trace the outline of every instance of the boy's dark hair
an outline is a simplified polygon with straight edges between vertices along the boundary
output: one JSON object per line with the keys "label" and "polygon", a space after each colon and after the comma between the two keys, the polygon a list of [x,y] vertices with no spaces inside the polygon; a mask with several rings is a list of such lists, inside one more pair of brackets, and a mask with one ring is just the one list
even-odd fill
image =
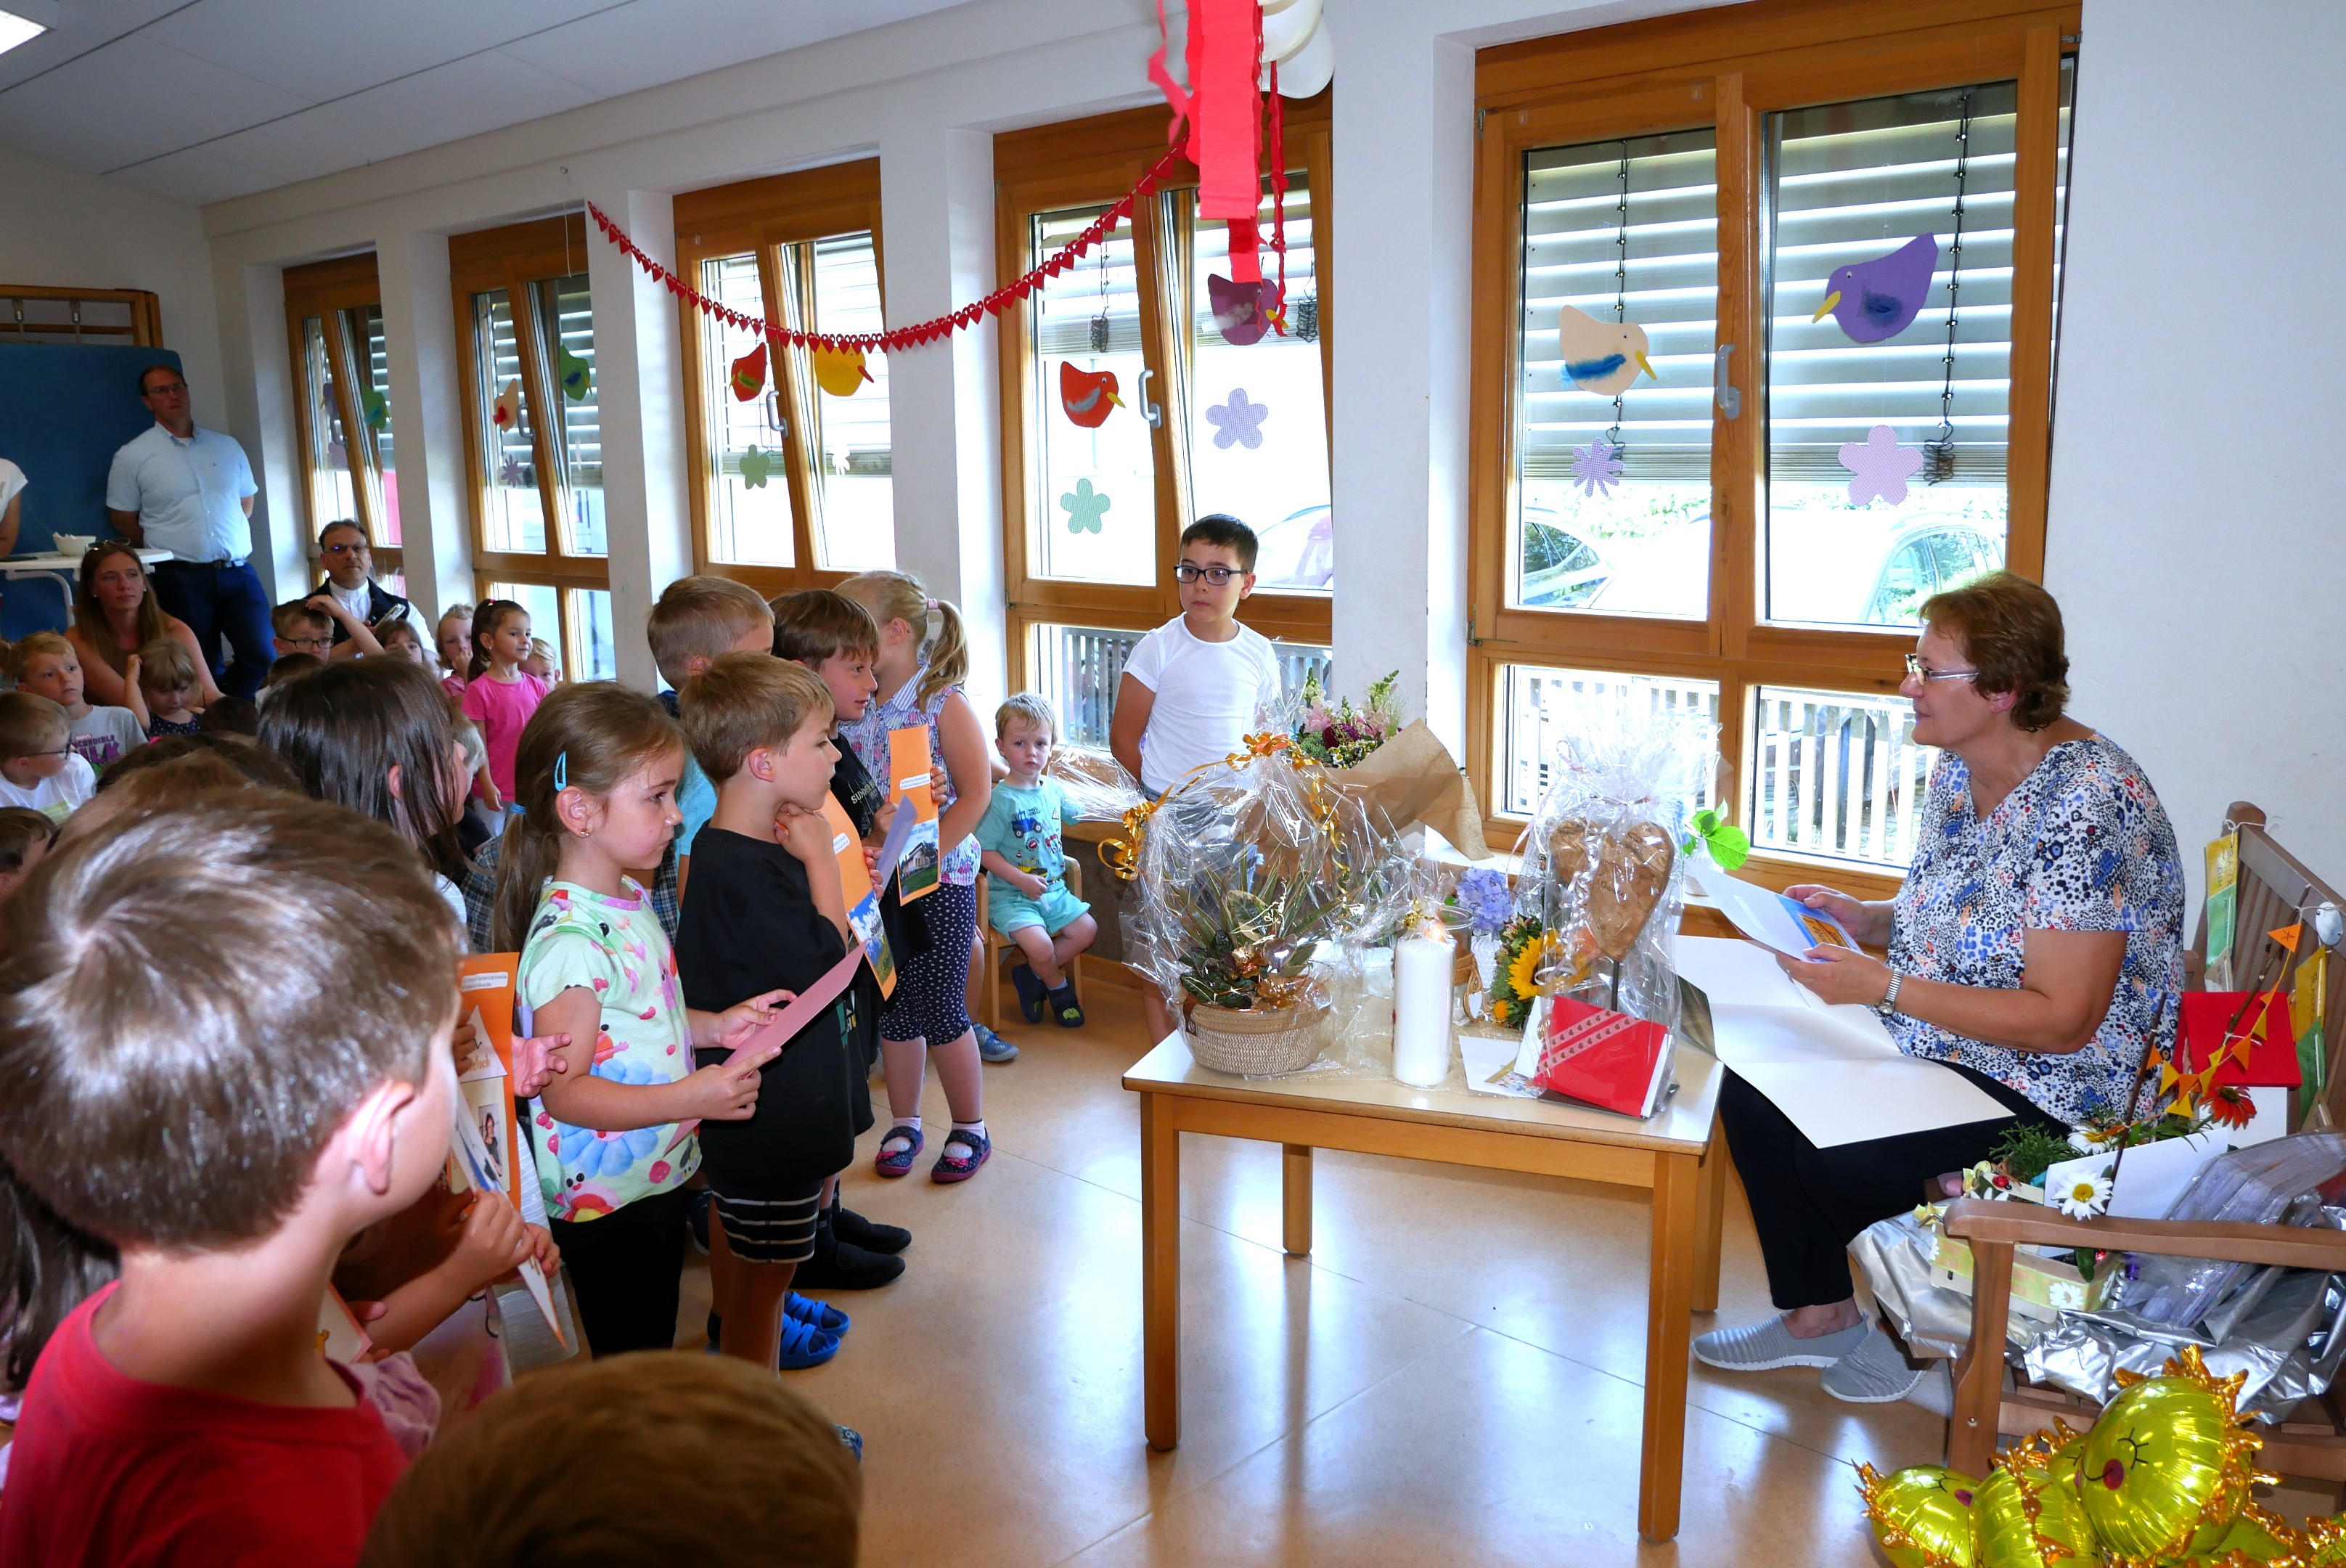
{"label": "boy's dark hair", "polygon": [[179,1249],[232,1248],[271,1234],[301,1200],[326,1141],[365,1096],[388,1079],[423,1084],[454,1006],[456,925],[412,849],[389,829],[336,807],[274,791],[233,791],[117,816],[107,832],[68,838],[0,911],[0,1145],[18,1176],[66,1224],[117,1245]]}
{"label": "boy's dark hair", "polygon": [[309,604],[306,599],[295,599],[276,606],[271,612],[272,629],[278,637],[290,640],[297,627],[304,626],[332,629],[332,618],[324,612]]}
{"label": "boy's dark hair", "polygon": [[791,593],[771,601],[774,629],[772,651],[775,657],[812,666],[846,652],[859,653],[876,659],[879,647],[878,626],[870,611],[859,601],[834,590],[818,588]]}
{"label": "boy's dark hair", "polygon": [[[572,1362],[515,1383],[437,1439],[398,1481],[376,1518],[360,1561],[362,1568],[505,1568],[505,1564],[691,1562],[714,1568],[787,1563],[796,1568],[851,1568],[858,1558],[862,1473],[833,1423],[805,1398],[740,1359],[651,1352]],[[562,1484],[588,1465],[597,1478],[590,1488]],[[692,1486],[689,1506],[677,1507],[679,1486]]]}
{"label": "boy's dark hair", "polygon": [[46,849],[54,845],[58,825],[44,812],[22,807],[0,807],[0,873],[12,873],[22,870],[26,857],[32,845],[37,841]]}
{"label": "boy's dark hair", "polygon": [[297,652],[279,657],[270,664],[263,683],[264,689],[273,688],[309,671],[324,667],[326,661],[318,655],[305,652]]}
{"label": "boy's dark hair", "polygon": [[1227,548],[1234,553],[1242,570],[1250,574],[1255,568],[1259,546],[1257,535],[1247,524],[1229,514],[1216,514],[1200,517],[1184,529],[1178,544],[1183,550],[1193,541]]}
{"label": "boy's dark hair", "polygon": [[474,610],[468,643],[470,660],[468,668],[464,673],[466,680],[477,679],[492,667],[483,646],[483,638],[496,633],[504,620],[513,615],[528,616],[527,608],[515,601],[505,599],[485,599]]}
{"label": "boy's dark hair", "polygon": [[47,697],[30,692],[21,690],[0,693],[0,762],[53,750],[65,744],[71,734],[71,720],[63,707]]}
{"label": "boy's dark hair", "polygon": [[692,754],[711,782],[720,785],[739,772],[750,750],[783,746],[814,713],[822,715],[827,725],[834,711],[828,687],[803,666],[765,654],[746,652],[727,653],[687,682],[678,695],[680,721]]}
{"label": "boy's dark hair", "polygon": [[199,719],[201,732],[207,734],[228,734],[256,737],[259,729],[258,708],[250,699],[231,696],[224,696],[205,707]]}
{"label": "boy's dark hair", "polygon": [[672,687],[682,687],[688,660],[696,657],[711,661],[732,648],[750,628],[770,624],[774,616],[755,590],[729,578],[705,575],[683,577],[668,585],[648,616],[645,633],[658,669]]}

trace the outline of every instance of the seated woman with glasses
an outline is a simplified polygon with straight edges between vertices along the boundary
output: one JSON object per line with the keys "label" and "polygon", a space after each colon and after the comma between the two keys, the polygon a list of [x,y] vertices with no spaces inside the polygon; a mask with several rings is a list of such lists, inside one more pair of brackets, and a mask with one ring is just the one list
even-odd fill
{"label": "seated woman with glasses", "polygon": [[134,548],[124,540],[105,540],[93,545],[85,554],[78,571],[73,621],[66,635],[76,649],[85,677],[87,699],[100,706],[128,706],[128,664],[143,647],[164,637],[182,644],[195,664],[199,687],[193,706],[205,709],[220,700],[210,664],[189,624],[165,611],[157,599],[146,567]]}
{"label": "seated woman with glasses", "polygon": [[1874,1006],[1904,1053],[1946,1063],[2014,1113],[2008,1118],[1819,1149],[1751,1085],[1729,1071],[1720,1089],[1719,1118],[1752,1210],[1778,1318],[1698,1338],[1697,1359],[1729,1371],[1820,1366],[1827,1392],[1853,1402],[1889,1402],[1909,1394],[1923,1375],[1856,1307],[1845,1246],[1868,1225],[1953,1192],[1939,1178],[1979,1162],[2016,1126],[2031,1123],[2060,1136],[2096,1114],[2125,1112],[2146,1046],[2171,1038],[2183,977],[2180,933],[2186,899],[2175,833],[2144,772],[2120,747],[2066,715],[2067,664],[2059,607],[2043,587],[2005,571],[1927,599],[1902,689],[1913,704],[1915,743],[1938,748],[1907,879],[1894,901],[1866,902],[1823,886],[1793,886],[1790,895],[1838,917],[1862,942],[1887,947],[1888,962],[1835,948],[1780,962],[1824,1002]]}

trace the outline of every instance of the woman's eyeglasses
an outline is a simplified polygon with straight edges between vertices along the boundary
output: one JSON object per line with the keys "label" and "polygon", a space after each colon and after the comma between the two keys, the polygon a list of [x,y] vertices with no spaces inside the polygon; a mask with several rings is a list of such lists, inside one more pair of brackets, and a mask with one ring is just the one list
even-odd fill
{"label": "woman's eyeglasses", "polygon": [[1201,579],[1217,587],[1224,586],[1233,580],[1246,575],[1241,569],[1220,565],[1200,567],[1184,560],[1174,567],[1174,575],[1178,582],[1185,585],[1193,584]]}
{"label": "woman's eyeglasses", "polygon": [[1927,684],[1933,682],[1974,679],[1979,672],[1974,669],[1934,670],[1923,666],[1917,655],[1907,654],[1903,660],[1906,677]]}

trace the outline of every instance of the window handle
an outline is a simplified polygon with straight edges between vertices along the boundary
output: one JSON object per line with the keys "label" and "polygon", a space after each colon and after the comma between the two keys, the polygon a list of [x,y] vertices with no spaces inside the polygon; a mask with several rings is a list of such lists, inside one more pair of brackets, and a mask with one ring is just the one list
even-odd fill
{"label": "window handle", "polygon": [[1714,379],[1715,399],[1719,409],[1727,420],[1733,421],[1740,416],[1740,392],[1732,384],[1729,363],[1736,347],[1732,342],[1722,342],[1716,347],[1714,357]]}
{"label": "window handle", "polygon": [[1161,427],[1163,413],[1162,406],[1149,400],[1148,393],[1149,381],[1156,373],[1153,369],[1145,367],[1140,370],[1138,391],[1142,417],[1152,429]]}

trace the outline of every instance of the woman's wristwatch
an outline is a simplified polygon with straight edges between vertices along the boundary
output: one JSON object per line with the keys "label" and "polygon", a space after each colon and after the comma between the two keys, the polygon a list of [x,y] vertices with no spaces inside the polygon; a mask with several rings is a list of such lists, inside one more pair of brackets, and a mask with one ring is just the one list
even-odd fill
{"label": "woman's wristwatch", "polygon": [[1892,969],[1887,990],[1882,999],[1874,1005],[1874,1010],[1885,1018],[1897,1012],[1896,1005],[1903,977],[1902,973]]}

